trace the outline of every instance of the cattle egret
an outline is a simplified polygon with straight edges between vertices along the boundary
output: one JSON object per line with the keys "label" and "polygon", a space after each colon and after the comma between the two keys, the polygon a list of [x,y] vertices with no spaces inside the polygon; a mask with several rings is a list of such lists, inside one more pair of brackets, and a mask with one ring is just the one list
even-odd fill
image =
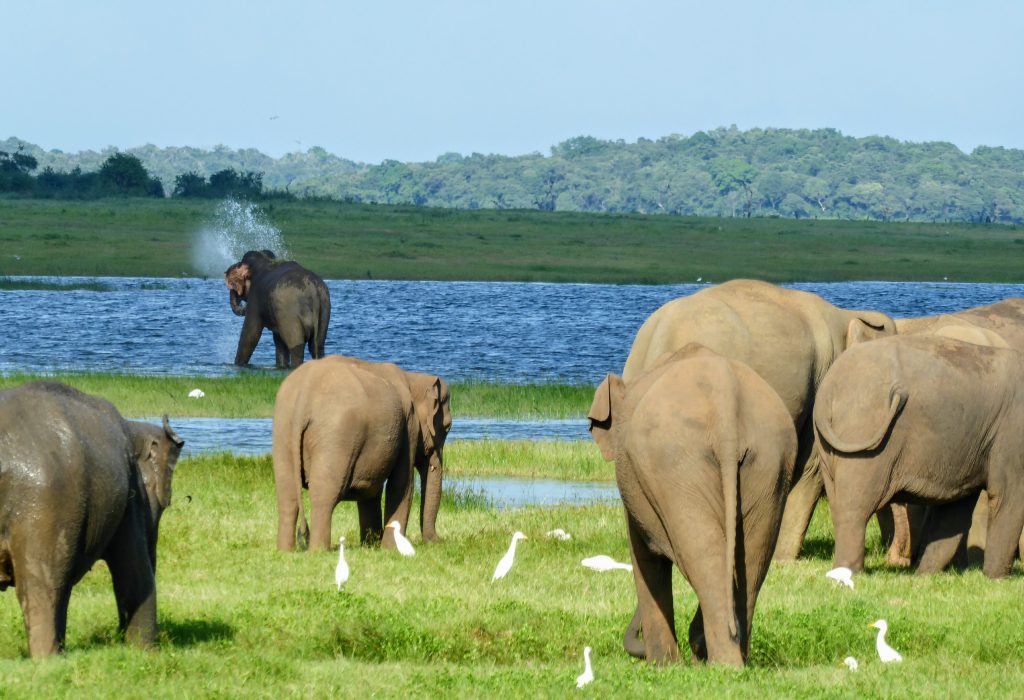
{"label": "cattle egret", "polygon": [[191,398],[201,398],[205,396],[205,392],[198,388],[195,388],[189,392],[188,397]]}
{"label": "cattle egret", "polygon": [[339,592],[343,589],[349,577],[349,567],[344,556],[344,546],[345,538],[342,536],[339,541],[339,559],[335,573],[335,579]]}
{"label": "cattle egret", "polygon": [[547,532],[546,535],[549,538],[553,538],[561,540],[567,540],[571,539],[571,535],[564,530],[560,528],[555,529]]}
{"label": "cattle egret", "polygon": [[837,567],[827,572],[825,576],[853,590],[854,586],[852,577],[853,573],[852,570],[846,567]]}
{"label": "cattle egret", "polygon": [[606,555],[597,555],[581,560],[581,564],[586,567],[598,571],[607,571],[615,569],[620,569],[632,571],[632,565],[619,562]]}
{"label": "cattle egret", "polygon": [[394,529],[394,537],[397,549],[402,556],[412,556],[416,553],[412,544],[401,532],[401,524],[397,521],[391,521],[387,527]]}
{"label": "cattle egret", "polygon": [[527,539],[526,535],[519,531],[517,531],[513,534],[509,548],[496,567],[492,579],[494,581],[505,577],[513,565],[517,542],[522,539]]}
{"label": "cattle egret", "polygon": [[591,647],[585,645],[583,652],[585,665],[584,672],[577,677],[576,682],[576,688],[582,688],[593,680],[594,676],[590,659]]}
{"label": "cattle egret", "polygon": [[883,663],[898,662],[902,662],[902,656],[894,649],[886,643],[885,638],[888,626],[886,620],[880,619],[868,626],[878,629],[876,641],[876,648],[880,658]]}
{"label": "cattle egret", "polygon": [[850,671],[858,671],[858,663],[856,659],[851,656],[847,656],[843,661],[844,665],[849,668]]}

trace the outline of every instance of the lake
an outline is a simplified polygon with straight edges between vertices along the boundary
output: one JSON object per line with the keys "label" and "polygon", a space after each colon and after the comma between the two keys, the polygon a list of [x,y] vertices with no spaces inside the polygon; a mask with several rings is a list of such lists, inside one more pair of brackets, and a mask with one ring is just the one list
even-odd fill
{"label": "lake", "polygon": [[[326,345],[326,352],[394,362],[407,369],[439,374],[450,381],[472,379],[519,383],[554,382],[597,384],[607,371],[620,372],[637,329],[649,314],[668,300],[695,292],[703,285],[610,285],[582,284],[364,281],[328,280],[332,301],[332,317]],[[202,376],[231,375],[241,371],[232,364],[242,320],[231,312],[222,279],[86,278],[35,278],[26,279],[63,282],[98,282],[109,291],[0,291],[0,314],[5,332],[0,336],[0,373],[81,371]],[[841,307],[882,310],[894,316],[931,315],[991,303],[1010,296],[1024,296],[1024,284],[847,282],[789,285],[816,293]],[[273,339],[265,333],[252,359],[255,367],[273,367]]]}

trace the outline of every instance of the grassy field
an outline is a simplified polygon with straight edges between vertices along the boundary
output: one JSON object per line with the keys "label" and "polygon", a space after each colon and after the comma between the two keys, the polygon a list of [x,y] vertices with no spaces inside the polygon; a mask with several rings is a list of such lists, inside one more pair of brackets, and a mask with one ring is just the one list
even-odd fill
{"label": "grassy field", "polygon": [[[1021,282],[1024,256],[1024,231],[1021,227],[821,220],[691,218],[687,217],[566,213],[519,210],[461,210],[303,201],[264,203],[267,219],[280,229],[292,257],[329,279],[506,280],[567,282],[662,283],[753,277],[776,282],[850,280],[937,280]],[[197,233],[212,221],[216,202],[179,200],[106,200],[86,202],[0,199],[0,277],[15,275],[197,276],[191,259]]]}
{"label": "grassy field", "polygon": [[[599,553],[628,558],[621,508],[613,505],[495,510],[473,498],[447,495],[438,524],[445,543],[423,547],[413,526],[417,555],[407,560],[390,551],[358,547],[355,506],[343,502],[335,512],[334,534],[347,536],[351,579],[345,592],[337,592],[332,581],[337,552],[284,554],[274,551],[275,506],[269,460],[220,456],[181,462],[175,476],[175,501],[162,522],[158,575],[160,648],[144,653],[116,640],[116,616],[108,573],[99,563],[76,588],[71,600],[67,654],[61,659],[28,663],[20,611],[12,590],[0,596],[0,674],[3,697],[367,697],[570,697],[578,695],[573,681],[582,670],[582,646],[592,646],[595,681],[583,692],[604,697],[1014,697],[1024,681],[1024,632],[1018,615],[1024,576],[993,583],[976,571],[921,578],[885,568],[876,530],[870,531],[868,568],[851,592],[825,579],[831,545],[827,519],[820,509],[814,520],[806,559],[772,567],[758,604],[749,668],[739,671],[684,663],[661,669],[631,659],[621,650],[621,636],[635,605],[632,579],[627,572],[595,573],[578,565],[581,558]],[[906,657],[900,666],[884,666],[876,659],[870,622],[881,616],[890,622],[889,641]],[[491,572],[517,529],[527,533],[508,578],[491,584]],[[686,630],[696,597],[676,574],[677,628]],[[563,543],[543,535],[556,526],[570,531],[574,539]],[[861,661],[855,674],[839,664],[849,654]]]}
{"label": "grassy field", "polygon": [[[0,390],[20,385],[26,381],[44,379],[61,381],[87,393],[108,399],[127,417],[168,415],[186,417],[248,418],[272,417],[276,391],[286,375],[282,372],[241,371],[234,377],[144,376],[96,373],[40,375],[34,374],[0,375]],[[516,385],[474,381],[450,384],[452,413],[456,417],[488,417],[512,419],[558,419],[584,417],[593,398],[594,387],[582,385]],[[201,388],[205,395],[200,399],[187,398],[193,388]]]}

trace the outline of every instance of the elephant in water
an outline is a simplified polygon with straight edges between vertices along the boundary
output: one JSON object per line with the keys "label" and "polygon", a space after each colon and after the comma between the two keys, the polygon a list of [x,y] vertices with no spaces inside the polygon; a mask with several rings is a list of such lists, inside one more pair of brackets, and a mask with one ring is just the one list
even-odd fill
{"label": "elephant in water", "polygon": [[816,389],[834,361],[849,345],[868,339],[896,334],[895,322],[882,312],[842,310],[813,294],[752,280],[733,280],[669,302],[655,311],[639,328],[625,365],[622,378],[628,384],[653,365],[663,353],[675,351],[694,341],[723,356],[744,363],[760,375],[781,397],[797,431],[800,446],[792,488],[787,501],[775,558],[792,559],[799,554],[810,518],[822,491],[821,478],[813,458],[813,433],[810,422]]}
{"label": "elephant in water", "polygon": [[625,508],[638,602],[636,614],[625,635],[627,652],[661,663],[679,659],[672,593],[672,566],[677,566],[695,590],[699,604],[689,630],[690,648],[697,659],[740,666],[746,663],[756,598],[772,559],[797,450],[797,438],[789,412],[773,389],[744,363],[722,357],[695,343],[667,357],[628,384],[610,373],[597,389],[588,417],[592,434],[606,460],[615,460],[616,478]]}
{"label": "elephant in water", "polygon": [[[309,549],[327,549],[331,544],[331,515],[340,500],[358,501],[361,539],[382,538],[383,547],[395,547],[394,530],[382,524],[397,519],[406,533],[412,495],[412,470],[418,470],[421,478],[421,530],[424,541],[438,540],[435,527],[441,493],[444,443],[452,423],[448,385],[438,376],[404,371],[394,364],[369,362],[342,356],[331,356],[303,364],[283,381],[276,396],[272,432],[272,449],[279,518],[277,548],[288,551],[295,548],[297,520],[300,540],[307,536],[306,518],[302,510],[302,488],[307,486],[310,496]],[[384,498],[384,522],[381,516],[381,494]]]}
{"label": "elephant in water", "polygon": [[813,415],[818,451],[836,535],[835,565],[861,571],[864,561],[865,524],[880,507],[892,501],[931,505],[936,526],[923,528],[920,568],[925,571],[940,569],[951,559],[965,535],[960,523],[969,523],[980,489],[987,488],[990,501],[998,504],[989,512],[989,534],[983,570],[991,578],[1008,575],[1024,524],[1024,393],[1024,355],[1009,349],[983,346],[944,336],[926,334],[882,339],[851,348],[835,363],[819,389]]}
{"label": "elephant in water", "polygon": [[37,658],[63,650],[71,589],[99,559],[105,560],[111,573],[121,629],[129,642],[144,646],[155,644],[157,623],[155,578],[157,538],[162,511],[170,505],[173,470],[184,442],[170,427],[165,415],[162,427],[124,420],[112,404],[56,382],[32,382],[0,393],[0,425],[4,426],[0,447],[0,591],[13,584],[22,608],[30,655]]}
{"label": "elephant in water", "polygon": [[230,302],[233,313],[245,318],[239,339],[234,364],[241,366],[248,364],[265,327],[273,333],[276,367],[296,367],[303,362],[305,345],[313,359],[323,358],[326,337],[330,318],[330,298],[328,288],[320,277],[295,262],[277,260],[271,250],[247,251],[240,261],[230,266],[224,273],[225,283],[230,291]]}

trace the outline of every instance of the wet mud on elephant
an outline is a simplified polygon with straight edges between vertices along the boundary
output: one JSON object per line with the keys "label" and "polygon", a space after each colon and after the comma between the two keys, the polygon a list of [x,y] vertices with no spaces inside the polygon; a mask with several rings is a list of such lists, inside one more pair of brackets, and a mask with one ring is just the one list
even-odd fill
{"label": "wet mud on elephant", "polygon": [[245,318],[239,339],[234,364],[241,366],[248,364],[265,327],[272,331],[275,348],[275,361],[277,368],[296,367],[303,362],[306,346],[312,359],[323,357],[331,310],[329,291],[323,280],[314,273],[294,262],[277,260],[271,251],[247,251],[240,261],[229,267],[224,274],[232,311]]}

